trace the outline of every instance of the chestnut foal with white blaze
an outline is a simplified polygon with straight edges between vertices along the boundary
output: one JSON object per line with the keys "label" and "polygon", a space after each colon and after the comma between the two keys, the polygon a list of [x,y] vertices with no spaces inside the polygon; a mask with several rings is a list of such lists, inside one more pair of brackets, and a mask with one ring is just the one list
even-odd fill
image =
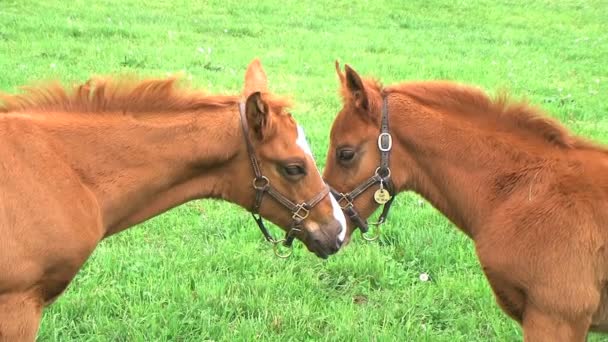
{"label": "chestnut foal with white blaze", "polygon": [[311,155],[302,130],[286,110],[287,101],[267,92],[266,77],[259,62],[255,59],[247,70],[243,95],[247,103],[240,106],[240,96],[219,96],[178,88],[174,79],[136,81],[104,79],[93,80],[69,90],[57,85],[29,89],[25,95],[0,95],[0,122],[0,341],[31,341],[35,339],[43,308],[60,295],[101,240],[192,199],[205,198],[221,198],[257,212],[290,232],[287,239],[300,238],[311,251],[324,258],[338,250],[343,241],[346,228],[343,214],[328,192]]}
{"label": "chestnut foal with white blaze", "polygon": [[[380,176],[385,184],[391,183],[392,196],[411,189],[424,197],[473,240],[480,263],[501,308],[522,326],[525,341],[584,341],[589,330],[606,331],[608,327],[608,150],[573,135],[561,125],[525,103],[513,103],[502,97],[494,101],[478,89],[449,82],[415,82],[398,84],[384,88],[374,80],[362,78],[347,65],[343,74],[336,62],[344,105],[333,124],[324,178],[335,190],[342,205],[364,221],[386,198],[375,201],[374,194],[379,191],[378,181],[361,191],[352,191],[377,174],[383,159],[388,159],[387,170]],[[356,220],[349,220],[349,236],[356,227]]]}

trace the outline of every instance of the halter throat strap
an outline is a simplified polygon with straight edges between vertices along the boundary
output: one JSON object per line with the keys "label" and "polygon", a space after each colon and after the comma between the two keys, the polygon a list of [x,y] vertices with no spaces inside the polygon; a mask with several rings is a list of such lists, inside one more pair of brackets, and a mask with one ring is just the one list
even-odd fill
{"label": "halter throat strap", "polygon": [[389,167],[390,161],[390,152],[392,148],[392,137],[389,130],[388,96],[384,96],[383,99],[382,113],[380,129],[380,133],[378,139],[378,147],[381,153],[380,168],[376,173],[384,177],[390,178],[390,171]]}
{"label": "halter throat strap", "polygon": [[339,204],[347,215],[356,226],[360,228],[363,233],[366,233],[369,229],[368,223],[359,214],[354,205],[354,200],[368,189],[376,184],[380,184],[384,185],[391,196],[391,199],[385,203],[379,220],[374,224],[379,225],[384,223],[387,217],[391,206],[395,197],[394,186],[391,178],[390,163],[390,153],[393,143],[389,128],[388,96],[383,96],[383,103],[381,112],[380,133],[378,137],[377,143],[380,154],[380,164],[373,175],[350,192],[346,193],[341,193],[332,189],[332,195],[337,199]]}

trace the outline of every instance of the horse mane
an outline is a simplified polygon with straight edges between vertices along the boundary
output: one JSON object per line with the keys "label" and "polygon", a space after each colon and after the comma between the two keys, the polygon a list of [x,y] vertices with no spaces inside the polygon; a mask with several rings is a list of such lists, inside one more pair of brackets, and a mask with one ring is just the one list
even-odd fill
{"label": "horse mane", "polygon": [[574,135],[564,126],[555,119],[548,116],[539,108],[532,105],[525,101],[514,101],[506,92],[502,91],[493,99],[480,89],[474,87],[447,81],[428,81],[424,82],[409,82],[396,85],[383,89],[387,93],[394,92],[404,94],[425,106],[451,113],[457,113],[466,117],[493,122],[501,128],[539,138],[550,145],[565,149],[590,149],[608,153],[608,149],[580,137]]}
{"label": "horse mane", "polygon": [[[147,79],[141,80],[131,77],[117,77],[106,76],[92,78],[85,82],[69,87],[57,82],[51,82],[37,86],[30,86],[22,87],[25,93],[13,94],[0,93],[0,113],[19,112],[36,112],[40,113],[56,111],[86,113],[126,113],[177,112],[192,111],[212,107],[220,107],[235,106],[242,99],[238,96],[220,95],[210,95],[204,92],[185,88],[179,84],[179,77],[170,77],[162,79]],[[286,99],[267,92],[261,95],[275,113],[283,113],[284,108],[289,107],[291,103]]]}

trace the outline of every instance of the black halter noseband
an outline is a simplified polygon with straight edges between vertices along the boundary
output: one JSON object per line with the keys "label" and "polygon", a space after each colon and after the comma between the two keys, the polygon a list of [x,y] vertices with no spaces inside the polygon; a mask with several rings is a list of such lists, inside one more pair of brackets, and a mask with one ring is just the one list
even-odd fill
{"label": "black halter noseband", "polygon": [[[392,148],[392,137],[389,132],[388,105],[387,96],[383,96],[383,101],[380,133],[378,137],[378,147],[381,155],[380,164],[373,175],[350,192],[345,193],[341,193],[332,188],[331,192],[337,200],[342,209],[354,224],[365,234],[369,230],[369,226],[366,220],[361,217],[354,205],[354,200],[372,186],[379,183],[381,187],[385,187],[391,197],[384,205],[382,212],[377,222],[373,223],[377,228],[384,223],[388,215],[391,206],[395,197],[393,183],[391,179],[391,173],[389,165],[390,161],[390,152]],[[375,236],[370,238],[363,235],[366,240],[375,240],[379,237],[379,229]]]}
{"label": "black halter noseband", "polygon": [[[285,258],[291,255],[291,250],[285,254],[281,254],[278,249],[279,244],[291,248],[296,234],[302,230],[302,222],[309,216],[309,211],[328,195],[329,189],[327,186],[318,194],[308,201],[298,204],[293,202],[271,186],[270,181],[267,177],[263,176],[251,142],[249,138],[249,129],[245,112],[245,103],[241,102],[239,105],[239,109],[242,129],[250,161],[254,172],[253,187],[256,192],[255,202],[253,207],[251,213],[266,240],[274,245],[275,254],[280,257]],[[283,239],[275,239],[270,233],[264,224],[263,219],[259,213],[264,193],[269,195],[292,213],[292,224],[290,228]]]}

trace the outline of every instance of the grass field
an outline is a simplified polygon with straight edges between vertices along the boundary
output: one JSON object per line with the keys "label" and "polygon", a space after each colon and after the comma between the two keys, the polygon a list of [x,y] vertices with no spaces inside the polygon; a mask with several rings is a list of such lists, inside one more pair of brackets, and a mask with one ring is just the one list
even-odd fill
{"label": "grass field", "polygon": [[[126,73],[154,76],[183,71],[192,84],[216,92],[239,93],[246,65],[254,56],[262,59],[273,91],[292,96],[296,103],[293,113],[306,130],[320,168],[324,164],[329,128],[340,105],[333,61],[347,62],[363,75],[374,75],[386,84],[407,79],[450,79],[476,84],[492,92],[504,88],[541,106],[579,133],[608,144],[608,3],[604,1],[438,1],[264,1],[166,1],[118,0],[110,1],[0,0],[0,90],[13,91],[19,86],[39,79],[86,80],[91,74]],[[227,203],[206,200],[189,203],[103,242],[66,292],[44,315],[39,341],[232,341],[236,340],[511,341],[521,339],[520,329],[499,310],[478,265],[471,242],[429,205],[411,193],[399,196],[380,242],[366,244],[359,236],[336,256],[322,262],[300,246],[288,261],[275,258],[247,212]],[[419,281],[421,272],[429,273],[431,281]],[[592,335],[591,341],[602,341],[602,335]]]}

